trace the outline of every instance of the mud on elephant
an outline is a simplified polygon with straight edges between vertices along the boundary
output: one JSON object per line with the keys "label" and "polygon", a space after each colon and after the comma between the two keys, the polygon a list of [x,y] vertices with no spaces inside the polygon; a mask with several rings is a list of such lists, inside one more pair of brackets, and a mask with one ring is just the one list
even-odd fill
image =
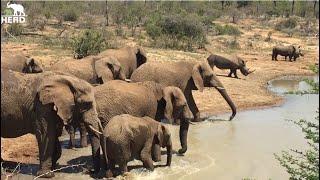
{"label": "mud on elephant", "polygon": [[90,84],[80,79],[60,74],[49,72],[34,74],[26,74],[5,70],[1,70],[1,137],[6,138],[15,138],[30,133],[35,134],[39,147],[40,169],[37,174],[47,178],[55,176],[52,171],[55,167],[57,162],[61,155],[61,146],[58,137],[62,134],[62,126],[78,120],[83,121],[90,130],[92,137],[100,137],[102,129],[100,121],[98,117],[94,95],[93,88]]}
{"label": "mud on elephant", "polygon": [[13,56],[9,55],[1,55],[1,69],[11,70],[13,71],[25,73],[40,73],[44,71],[44,70],[40,61],[31,57],[29,57],[21,55],[17,55]]}
{"label": "mud on elephant", "polygon": [[164,63],[154,62],[146,63],[140,66],[133,74],[131,78],[132,82],[154,81],[161,84],[165,86],[174,86],[180,88],[184,94],[186,98],[189,107],[192,112],[194,117],[194,121],[200,121],[200,113],[198,108],[195,103],[192,93],[192,90],[199,90],[201,93],[205,87],[212,87],[216,88],[226,101],[229,105],[232,110],[232,114],[228,120],[232,120],[236,114],[236,107],[229,96],[226,90],[220,81],[214,73],[212,69],[207,62],[201,62],[179,61],[181,62]]}
{"label": "mud on elephant", "polygon": [[108,165],[106,175],[108,178],[113,176],[113,172],[116,164],[118,164],[122,175],[123,174],[128,171],[127,164],[131,158],[138,158],[143,162],[143,166],[148,169],[152,171],[154,170],[153,161],[161,161],[154,155],[160,152],[160,146],[167,149],[167,166],[171,166],[172,152],[172,147],[171,136],[169,130],[160,123],[149,117],[135,117],[127,114],[123,114],[112,118],[107,125],[104,130],[105,143],[106,147],[103,147],[104,154]]}
{"label": "mud on elephant", "polygon": [[[142,117],[147,116],[158,121],[166,117],[172,123],[174,118],[181,118],[180,133],[180,140],[183,152],[187,149],[187,136],[189,124],[189,120],[193,118],[193,117],[183,93],[178,87],[166,87],[154,82],[149,82],[129,83],[118,80],[110,81],[102,85],[94,87],[97,104],[97,111],[103,127],[106,127],[112,117],[123,114],[129,114],[136,117]],[[98,172],[100,169],[100,141],[97,136],[93,144],[92,144],[95,156],[94,157],[94,172]]]}
{"label": "mud on elephant", "polygon": [[230,73],[229,73],[228,77],[232,77],[232,73],[236,79],[237,77],[238,79],[237,73],[238,68],[242,74],[246,76],[250,74],[256,70],[250,71],[250,68],[247,68],[246,65],[245,61],[239,57],[234,55],[225,55],[211,54],[207,59],[207,61],[212,69],[216,66],[217,68],[222,69],[230,69]]}

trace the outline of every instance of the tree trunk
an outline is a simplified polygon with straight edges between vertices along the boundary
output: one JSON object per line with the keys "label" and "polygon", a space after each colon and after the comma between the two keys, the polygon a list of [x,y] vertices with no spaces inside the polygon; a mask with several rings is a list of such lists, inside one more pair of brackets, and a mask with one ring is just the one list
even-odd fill
{"label": "tree trunk", "polygon": [[109,22],[108,9],[108,1],[106,1],[106,10],[105,14],[106,18],[106,26],[109,26]]}
{"label": "tree trunk", "polygon": [[314,12],[315,17],[316,15],[316,10],[317,0],[315,0],[314,3],[314,8],[313,6]]}
{"label": "tree trunk", "polygon": [[256,7],[256,11],[257,17],[259,15],[259,11],[260,1],[258,1],[258,3]]}
{"label": "tree trunk", "polygon": [[276,7],[276,1],[273,1],[273,6]]}
{"label": "tree trunk", "polygon": [[224,9],[224,1],[221,1],[221,5],[223,11]]}
{"label": "tree trunk", "polygon": [[292,2],[292,6],[291,15],[293,15],[294,11],[294,5],[295,1],[293,0]]}

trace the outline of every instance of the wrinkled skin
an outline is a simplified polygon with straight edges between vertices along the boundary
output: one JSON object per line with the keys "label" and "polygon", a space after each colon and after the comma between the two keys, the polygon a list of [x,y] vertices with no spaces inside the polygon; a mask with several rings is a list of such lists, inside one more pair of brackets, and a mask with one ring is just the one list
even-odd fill
{"label": "wrinkled skin", "polygon": [[120,62],[124,76],[129,79],[136,68],[145,63],[146,63],[147,59],[147,56],[145,50],[141,47],[122,47],[124,48],[116,49],[109,49],[102,52],[97,55],[98,56],[104,57],[108,57],[112,56],[116,58]]}
{"label": "wrinkled skin", "polygon": [[235,76],[233,77],[238,78],[237,73],[237,69],[239,69],[242,74],[246,76],[253,72],[254,71],[249,71],[249,70],[246,66],[246,65],[245,61],[237,56],[233,55],[225,55],[211,54],[207,59],[207,61],[212,69],[216,66],[217,68],[222,69],[230,69],[230,73],[229,73],[228,77],[232,77],[232,73]]}
{"label": "wrinkled skin", "polygon": [[25,73],[40,73],[44,70],[40,61],[35,59],[31,57],[27,57],[22,55],[17,55],[13,56],[9,55],[1,55],[1,69],[11,70],[13,71]]}
{"label": "wrinkled skin", "polygon": [[[192,111],[194,117],[193,121],[201,121],[200,116],[199,110],[196,105],[192,94],[192,90],[199,90],[201,93],[205,87],[212,87],[216,88],[230,106],[232,110],[232,114],[229,120],[232,120],[236,114],[236,107],[227,93],[224,87],[217,77],[214,73],[212,69],[207,62],[201,62],[179,61],[181,62],[164,63],[154,62],[146,63],[142,65],[133,73],[131,78],[132,82],[154,81],[163,85],[168,86],[174,86],[180,88],[184,94],[186,98],[191,111]],[[180,153],[184,153],[187,149],[183,149]],[[187,127],[190,124],[186,124]]]}
{"label": "wrinkled skin", "polygon": [[[123,114],[129,114],[136,117],[142,117],[147,116],[156,120],[159,121],[165,117],[172,123],[174,118],[178,118],[182,119],[180,129],[182,133],[181,145],[186,148],[186,135],[189,127],[184,124],[189,124],[189,120],[193,118],[192,114],[187,104],[187,102],[181,90],[175,87],[163,87],[154,82],[127,83],[119,80],[113,80],[115,81],[110,81],[100,86],[94,87],[97,104],[97,109],[103,128],[105,128],[112,117]],[[98,172],[100,169],[100,147],[103,143],[97,138],[92,145],[95,154],[94,159],[94,172]],[[161,152],[154,152],[154,159],[159,161]]]}
{"label": "wrinkled skin", "polygon": [[284,46],[278,45],[274,47],[272,51],[272,61],[278,61],[277,58],[278,55],[285,56],[285,61],[287,60],[287,56],[289,56],[289,61],[292,62],[292,57],[295,62],[296,60],[299,56],[303,56],[303,55],[300,49],[300,46],[297,47],[292,45],[288,46]]}
{"label": "wrinkled skin", "polygon": [[171,166],[172,152],[172,147],[171,136],[169,130],[160,123],[149,117],[136,117],[126,114],[116,116],[111,119],[106,127],[105,127],[103,132],[105,137],[107,156],[108,166],[108,170],[106,173],[106,177],[110,178],[114,174],[111,172],[115,169],[115,165],[118,164],[120,168],[121,174],[128,172],[127,163],[134,157],[139,159],[143,162],[143,166],[148,169],[152,171],[154,170],[152,152],[154,146],[158,146],[160,152],[160,146],[167,149],[167,166]]}
{"label": "wrinkled skin", "polygon": [[[39,148],[40,168],[36,175],[46,174],[43,177],[49,178],[54,176],[54,172],[49,172],[54,169],[58,160],[61,155],[61,146],[58,137],[61,136],[63,125],[67,125],[73,121],[83,121],[90,129],[94,129],[101,132],[103,128],[99,127],[99,120],[97,115],[95,98],[94,100],[93,88],[90,84],[82,80],[72,77],[50,72],[34,74],[26,74],[5,70],[1,70],[1,137],[6,138],[15,138],[30,133],[35,134],[37,139]],[[91,135],[99,137],[101,136],[92,130]]]}
{"label": "wrinkled skin", "polygon": [[116,79],[125,80],[125,77],[122,71],[122,68],[119,61],[115,57],[111,57],[89,56],[79,60],[71,60],[61,61],[53,65],[50,69],[52,71],[64,72],[84,80],[92,84],[102,84],[108,81]]}

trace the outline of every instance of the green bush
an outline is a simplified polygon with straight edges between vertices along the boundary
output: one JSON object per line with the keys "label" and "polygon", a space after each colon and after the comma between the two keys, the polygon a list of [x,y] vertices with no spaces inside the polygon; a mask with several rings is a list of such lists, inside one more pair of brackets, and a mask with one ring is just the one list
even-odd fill
{"label": "green bush", "polygon": [[238,28],[231,25],[225,25],[223,26],[219,24],[215,24],[214,26],[217,32],[217,35],[232,35],[239,36],[241,33],[239,29]]}
{"label": "green bush", "polygon": [[296,27],[297,26],[297,22],[296,18],[292,18],[292,17],[286,20],[280,21],[280,22],[276,24],[275,29],[275,30],[280,31],[282,29],[292,29]]}
{"label": "green bush", "polygon": [[82,58],[90,55],[94,55],[100,52],[104,46],[105,44],[105,39],[103,35],[103,34],[98,31],[94,30],[86,30],[80,37],[76,38],[73,39],[73,44],[72,46],[75,54],[75,58],[77,59],[81,59]]}
{"label": "green bush", "polygon": [[305,179],[308,180],[319,180],[319,116],[317,116],[313,122],[302,119],[298,121],[292,121],[300,127],[305,135],[305,139],[309,140],[308,145],[309,145],[309,149],[303,152],[298,150],[290,150],[294,155],[284,150],[281,155],[274,154],[276,158],[282,166],[286,168],[287,172],[291,175],[290,179],[295,180]]}
{"label": "green bush", "polygon": [[153,39],[155,40],[155,39],[161,35],[161,28],[158,26],[154,24],[147,24],[146,29],[147,34]]}
{"label": "green bush", "polygon": [[23,26],[19,23],[14,23],[10,25],[7,30],[8,32],[9,33],[14,36],[20,36],[22,34],[23,30]]}
{"label": "green bush", "polygon": [[75,9],[73,8],[65,8],[63,11],[63,20],[66,21],[71,21],[73,22],[78,20],[79,15]]}

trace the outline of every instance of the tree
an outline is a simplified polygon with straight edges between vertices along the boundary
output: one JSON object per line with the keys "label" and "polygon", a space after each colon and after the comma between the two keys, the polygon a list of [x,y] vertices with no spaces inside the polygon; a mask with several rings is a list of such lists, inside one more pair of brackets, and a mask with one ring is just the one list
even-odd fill
{"label": "tree", "polygon": [[108,8],[108,1],[106,1],[106,10],[105,14],[106,18],[106,26],[109,26],[109,21]]}
{"label": "tree", "polygon": [[319,0],[315,0],[314,3],[314,8],[313,6],[314,11],[314,15],[317,16],[316,8],[317,2]]}
{"label": "tree", "polygon": [[293,16],[294,10],[294,6],[295,0],[292,1],[292,6],[291,13]]}

